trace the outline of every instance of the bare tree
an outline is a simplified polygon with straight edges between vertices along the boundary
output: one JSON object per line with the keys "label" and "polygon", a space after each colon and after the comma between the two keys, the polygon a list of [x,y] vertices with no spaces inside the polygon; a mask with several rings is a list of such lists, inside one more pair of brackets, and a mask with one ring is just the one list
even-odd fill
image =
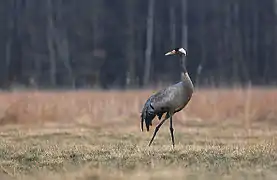
{"label": "bare tree", "polygon": [[[274,38],[275,36],[274,41],[274,49],[273,47],[275,55],[274,62],[275,66],[272,67],[276,67],[277,65],[277,52],[276,54],[277,46],[277,0],[274,0],[274,14],[275,12],[274,21],[275,19],[274,28],[274,34],[275,34]],[[271,76],[273,76],[274,78],[274,75],[276,79],[277,75],[275,74]]]}
{"label": "bare tree", "polygon": [[126,8],[127,12],[127,22],[128,26],[127,29],[126,56],[126,64],[128,64],[127,77],[127,85],[130,86],[134,86],[135,84],[136,73],[135,70],[135,48],[134,50],[135,41],[134,37],[135,25],[134,13],[135,9],[135,1],[133,0],[127,0],[127,4]]}
{"label": "bare tree", "polygon": [[205,12],[206,14],[205,8],[205,4],[203,3],[199,5],[200,8],[199,13],[200,25],[200,29],[199,40],[201,48],[201,57],[200,62],[197,69],[196,76],[196,86],[200,85],[199,84],[201,74],[202,70],[203,67],[206,61],[206,49],[205,33],[206,31],[204,26],[205,24]]}
{"label": "bare tree", "polygon": [[[187,19],[187,0],[181,0],[182,12],[182,32],[181,30],[182,34],[182,45],[187,51],[188,49],[188,44],[187,46],[188,37],[187,32],[188,34]],[[182,56],[183,59],[187,58],[185,57],[187,56]],[[182,76],[182,73],[181,74]]]}
{"label": "bare tree", "polygon": [[170,18],[170,33],[171,47],[175,47],[176,45],[176,17],[175,12],[176,14],[175,4],[175,0],[171,0],[170,5],[169,11],[171,12],[169,12]]}
{"label": "bare tree", "polygon": [[148,7],[147,27],[146,42],[145,59],[145,65],[144,78],[143,82],[144,86],[148,85],[150,79],[151,61],[152,50],[153,42],[153,38],[154,20],[155,0],[149,0]]}
{"label": "bare tree", "polygon": [[63,18],[63,15],[61,10],[64,8],[63,5],[62,0],[57,0],[55,1],[58,2],[57,9],[55,13],[57,18],[56,19],[58,20],[56,20],[60,26],[53,29],[55,37],[54,37],[56,48],[57,46],[57,56],[63,63],[68,72],[68,76],[64,76],[67,77],[68,81],[71,81],[71,84],[74,88],[74,79],[71,65],[70,60],[71,59],[69,49],[68,35],[67,28],[68,28],[66,22],[66,18]]}
{"label": "bare tree", "polygon": [[55,33],[54,27],[53,10],[52,4],[52,0],[46,0],[47,16],[47,40],[48,50],[50,65],[50,75],[49,73],[50,78],[50,82],[52,86],[55,86],[56,84],[56,73],[57,69],[56,64],[56,57],[54,45],[55,41],[54,39],[55,37],[54,33]]}

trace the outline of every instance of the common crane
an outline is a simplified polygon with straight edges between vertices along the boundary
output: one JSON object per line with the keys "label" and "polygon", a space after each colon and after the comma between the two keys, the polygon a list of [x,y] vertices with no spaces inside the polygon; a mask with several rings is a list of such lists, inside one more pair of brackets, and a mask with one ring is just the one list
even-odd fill
{"label": "common crane", "polygon": [[[160,128],[167,119],[170,119],[170,131],[173,148],[175,144],[174,139],[174,132],[172,118],[174,114],[180,111],[187,105],[191,98],[194,91],[194,87],[186,68],[185,60],[182,55],[186,56],[187,52],[184,48],[176,48],[171,51],[166,53],[165,55],[172,55],[176,54],[180,56],[180,60],[182,69],[181,81],[177,83],[159,91],[151,96],[149,98],[144,105],[141,114],[141,129],[143,132],[144,121],[148,132],[149,130],[149,126],[152,126],[152,121],[155,117],[157,115],[160,122],[156,127],[154,132],[152,138],[149,143],[149,147],[151,145],[156,135]],[[161,120],[161,119],[164,113],[166,113],[165,119]]]}

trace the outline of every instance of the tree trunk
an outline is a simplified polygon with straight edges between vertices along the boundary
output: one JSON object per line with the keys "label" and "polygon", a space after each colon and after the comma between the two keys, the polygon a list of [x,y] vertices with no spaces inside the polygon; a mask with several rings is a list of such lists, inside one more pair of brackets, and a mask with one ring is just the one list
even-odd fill
{"label": "tree trunk", "polygon": [[154,20],[154,10],[155,0],[149,0],[148,9],[147,26],[146,44],[145,57],[145,66],[144,80],[143,82],[144,86],[147,86],[149,83],[150,78],[151,62],[152,49],[153,43],[153,38]]}
{"label": "tree trunk", "polygon": [[10,32],[9,43],[6,50],[8,56],[5,61],[9,61],[9,71],[8,69],[9,75],[9,81],[12,82],[20,82],[22,79],[22,53],[23,55],[22,49],[21,30],[20,16],[21,14],[21,2],[19,1],[14,0],[10,2],[12,3],[11,7],[11,12],[10,16],[11,16]]}
{"label": "tree trunk", "polygon": [[[54,30],[56,31],[54,33],[55,37],[54,37],[56,48],[57,46],[57,54],[59,58],[63,63],[68,72],[67,80],[72,83],[71,84],[74,88],[74,81],[72,69],[70,59],[71,58],[70,55],[68,42],[68,38],[67,25],[63,23],[64,20],[61,11],[57,11],[56,14],[58,23],[60,24],[60,28],[59,29],[55,28]],[[59,0],[59,4],[57,9],[61,9],[64,7],[62,7],[63,5],[61,0]]]}
{"label": "tree trunk", "polygon": [[47,30],[47,39],[48,51],[50,66],[50,75],[49,73],[50,78],[50,82],[51,86],[55,86],[56,84],[56,57],[54,45],[54,32],[55,34],[54,28],[53,9],[52,4],[52,0],[46,0],[47,8],[47,19],[48,23]]}
{"label": "tree trunk", "polygon": [[135,67],[135,51],[134,47],[135,43],[134,36],[134,24],[135,26],[134,20],[135,22],[134,15],[134,10],[135,12],[134,4],[135,2],[131,0],[128,0],[127,7],[126,5],[127,13],[127,21],[128,25],[127,32],[126,54],[126,61],[124,61],[128,64],[127,77],[127,83],[126,81],[127,86],[133,87],[134,86],[136,82],[135,81],[136,76]]}
{"label": "tree trunk", "polygon": [[199,38],[201,50],[200,49],[201,55],[201,57],[200,62],[198,66],[196,74],[195,81],[196,86],[198,86],[200,81],[201,71],[202,73],[202,68],[204,65],[206,61],[206,47],[207,49],[205,42],[206,37],[205,34],[206,30],[205,29],[205,11],[205,5],[204,3],[199,5],[200,6],[199,19],[200,17],[199,23],[200,27],[200,31]]}
{"label": "tree trunk", "polygon": [[[187,0],[183,0],[181,1],[182,5],[181,4],[182,8],[182,43],[181,41],[183,48],[187,51],[188,51],[187,40],[188,40],[187,33],[187,28],[188,30],[187,23]],[[182,56],[183,59],[186,60],[186,56]],[[186,64],[187,66],[187,63]],[[182,74],[181,75],[182,77]]]}
{"label": "tree trunk", "polygon": [[187,39],[188,41],[187,34],[187,28],[188,30],[187,23],[187,0],[183,0],[181,1],[182,3],[182,45],[186,50],[188,49],[187,44]]}
{"label": "tree trunk", "polygon": [[[275,7],[274,5],[275,8],[274,9],[275,16],[274,17],[275,22],[274,25],[274,36],[275,34],[274,39],[274,45],[273,49],[275,50],[274,53],[275,59],[274,57],[274,62],[275,66],[272,67],[276,67],[277,63],[277,52],[276,54],[277,50],[277,0],[275,0],[274,3]],[[275,79],[275,82],[273,83],[277,83],[276,80],[277,75],[276,72],[273,72],[272,75],[272,79]]]}
{"label": "tree trunk", "polygon": [[[170,4],[169,11],[169,21],[170,29],[169,33],[170,41],[170,49],[174,48],[178,45],[175,43],[177,43],[176,39],[177,35],[176,30],[176,0],[171,0],[169,4]],[[177,70],[176,72],[176,63],[174,63],[171,61],[165,61],[166,65],[170,71],[172,73],[168,74],[164,74],[167,78],[165,79],[166,81],[171,80],[179,79],[179,74]],[[160,36],[163,37],[163,35]],[[168,79],[169,77],[171,79]],[[177,62],[176,60],[175,62]]]}
{"label": "tree trunk", "polygon": [[175,0],[172,0],[170,3],[170,10],[169,8],[170,12],[169,11],[170,15],[170,33],[171,47],[175,47],[176,45],[176,18],[175,11],[176,13],[175,6]]}

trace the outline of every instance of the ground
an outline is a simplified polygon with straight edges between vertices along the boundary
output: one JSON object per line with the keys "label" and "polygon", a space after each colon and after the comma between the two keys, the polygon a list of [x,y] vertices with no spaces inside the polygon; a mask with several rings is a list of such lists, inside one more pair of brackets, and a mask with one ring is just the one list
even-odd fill
{"label": "ground", "polygon": [[247,90],[235,89],[207,89],[197,90],[188,106],[173,119],[174,123],[176,147],[172,149],[168,122],[163,125],[151,147],[147,146],[153,132],[155,125],[160,121],[156,118],[149,132],[140,132],[140,111],[146,99],[151,95],[152,91],[112,91],[102,92],[88,91],[66,92],[26,92],[0,93],[0,130],[0,170],[2,179],[52,179],[56,180],[65,179],[76,179],[80,180],[97,179],[116,179],[120,180],[135,179],[167,179],[171,178],[193,180],[200,179],[277,179],[277,148],[276,144],[277,134],[277,89],[245,89]]}

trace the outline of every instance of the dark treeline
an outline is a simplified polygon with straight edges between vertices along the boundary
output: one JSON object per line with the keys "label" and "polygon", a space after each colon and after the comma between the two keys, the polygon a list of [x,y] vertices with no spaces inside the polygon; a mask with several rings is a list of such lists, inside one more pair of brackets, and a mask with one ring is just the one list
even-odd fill
{"label": "dark treeline", "polygon": [[277,42],[277,0],[255,0],[249,1],[235,0],[106,0],[3,0],[0,3],[0,58],[0,87],[7,88],[15,84],[31,87],[50,88],[59,88],[63,87],[72,88],[94,87],[107,88],[122,88],[141,87],[163,83],[172,83],[178,81],[180,77],[179,61],[174,58],[165,58],[163,53],[176,47],[184,47],[188,49],[187,65],[193,81],[198,85],[245,84],[249,82],[256,85],[264,85],[275,84],[277,77],[277,56],[276,52]]}

